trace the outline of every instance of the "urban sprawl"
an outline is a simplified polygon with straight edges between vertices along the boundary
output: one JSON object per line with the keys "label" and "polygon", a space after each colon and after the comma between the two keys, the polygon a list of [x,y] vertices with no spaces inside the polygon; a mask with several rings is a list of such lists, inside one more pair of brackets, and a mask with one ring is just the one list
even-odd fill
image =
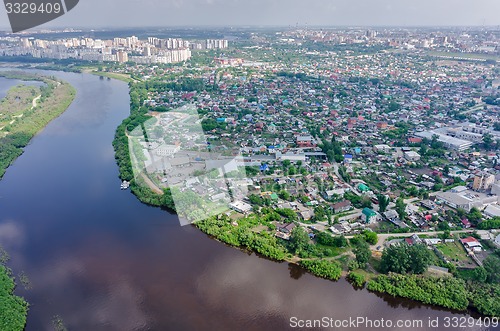
{"label": "urban sprawl", "polygon": [[[169,189],[196,196],[211,203],[223,201],[229,208],[199,228],[219,239],[238,246],[247,246],[265,255],[266,250],[254,243],[261,240],[274,249],[272,258],[298,261],[317,274],[329,278],[311,266],[312,261],[334,261],[349,257],[349,271],[364,270],[375,272],[451,274],[472,284],[498,284],[500,239],[500,34],[498,30],[479,29],[294,29],[242,33],[227,39],[193,40],[148,38],[142,41],[135,37],[104,40],[81,38],[50,40],[11,36],[1,38],[0,55],[53,59],[71,59],[118,62],[99,69],[131,77],[131,107],[152,121],[148,137],[139,137],[135,159],[146,170],[134,179],[136,183],[161,194]],[[391,247],[424,247],[429,256],[422,270],[397,269],[389,256]],[[182,131],[172,138],[172,125],[184,120],[179,109],[194,109],[205,137],[193,136]],[[209,175],[217,163],[228,159],[235,160],[230,172],[226,171],[228,185],[209,186],[201,177]],[[363,258],[355,238],[365,238],[369,244],[370,258]],[[469,289],[474,307],[481,306],[476,290]],[[131,121],[125,129],[131,136],[140,123]],[[245,194],[229,194],[237,186],[245,186]],[[152,155],[160,158],[161,167],[152,161]]]}

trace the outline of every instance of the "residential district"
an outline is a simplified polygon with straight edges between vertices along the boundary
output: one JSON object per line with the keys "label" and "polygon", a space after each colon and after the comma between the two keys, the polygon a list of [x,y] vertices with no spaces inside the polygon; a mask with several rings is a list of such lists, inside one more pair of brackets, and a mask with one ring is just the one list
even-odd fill
{"label": "residential district", "polygon": [[[210,215],[210,203],[221,202],[228,208],[198,225],[206,233],[235,246],[247,247],[271,258],[299,262],[318,276],[335,279],[321,263],[338,263],[349,269],[352,281],[359,276],[367,280],[377,274],[402,275],[429,273],[432,278],[453,274],[469,292],[466,307],[473,307],[484,314],[498,316],[498,287],[500,268],[500,33],[496,30],[367,29],[288,29],[274,31],[242,32],[230,38],[195,40],[127,37],[105,40],[81,38],[50,40],[8,36],[1,38],[0,55],[102,61],[114,61],[97,70],[130,76],[132,117],[121,128],[124,139],[136,136],[132,161],[140,172],[126,172],[127,153],[117,152],[123,179],[132,180],[134,191],[145,202],[162,205],[158,197],[172,190],[197,197],[184,203],[182,210],[206,209],[202,215]],[[232,168],[221,173],[228,185],[208,185],[205,178],[217,166],[206,160],[234,162]],[[174,123],[187,120],[181,113],[187,109],[195,110],[193,123],[202,128],[197,136],[190,130],[172,130]],[[411,247],[425,248],[424,268],[413,270],[418,254],[412,255]],[[368,289],[404,296],[401,292],[392,292],[380,278]],[[438,301],[420,300],[460,310],[465,307]],[[402,246],[407,250],[405,256],[393,257]],[[362,255],[365,240],[370,253],[368,257]],[[153,199],[143,191],[156,192]],[[235,194],[233,189],[245,186]]]}

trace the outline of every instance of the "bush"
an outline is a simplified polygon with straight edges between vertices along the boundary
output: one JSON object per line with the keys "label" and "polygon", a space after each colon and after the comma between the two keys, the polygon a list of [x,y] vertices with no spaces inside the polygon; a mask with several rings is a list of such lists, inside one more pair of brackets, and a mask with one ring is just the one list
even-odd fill
{"label": "bush", "polygon": [[0,330],[5,331],[15,331],[24,330],[28,308],[28,305],[24,299],[13,294],[15,286],[14,280],[9,275],[9,270],[0,264]]}
{"label": "bush", "polygon": [[315,275],[324,278],[332,280],[336,280],[340,279],[342,272],[342,268],[338,262],[333,262],[325,260],[304,260],[300,262],[303,267]]}
{"label": "bush", "polygon": [[475,307],[481,314],[497,317],[500,317],[500,284],[480,284],[476,282],[471,282],[473,283],[468,284],[469,298],[470,298],[471,306]]}
{"label": "bush", "polygon": [[358,287],[362,287],[365,285],[366,281],[365,275],[364,274],[352,271],[348,274],[348,280],[354,285]]}
{"label": "bush", "polygon": [[316,235],[316,239],[317,243],[328,246],[335,247],[340,247],[338,248],[346,247],[348,244],[347,239],[343,236],[331,236],[330,234],[323,232],[321,232]]}
{"label": "bush", "polygon": [[376,233],[372,231],[366,230],[362,232],[364,233],[363,234],[365,241],[371,245],[376,245],[378,241],[378,237]]}
{"label": "bush", "polygon": [[446,278],[426,277],[415,275],[409,275],[391,274],[389,275],[380,275],[375,279],[368,282],[367,289],[371,291],[385,293],[392,295],[411,299],[425,303],[462,311],[466,310],[469,304],[468,293],[465,287],[465,281],[450,277]]}

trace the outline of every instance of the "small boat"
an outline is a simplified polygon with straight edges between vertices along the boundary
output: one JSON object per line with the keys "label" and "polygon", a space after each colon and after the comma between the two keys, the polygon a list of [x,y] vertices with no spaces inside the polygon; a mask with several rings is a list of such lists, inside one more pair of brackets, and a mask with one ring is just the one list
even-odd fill
{"label": "small boat", "polygon": [[125,190],[129,188],[130,186],[130,182],[124,181],[123,181],[121,185],[121,190]]}

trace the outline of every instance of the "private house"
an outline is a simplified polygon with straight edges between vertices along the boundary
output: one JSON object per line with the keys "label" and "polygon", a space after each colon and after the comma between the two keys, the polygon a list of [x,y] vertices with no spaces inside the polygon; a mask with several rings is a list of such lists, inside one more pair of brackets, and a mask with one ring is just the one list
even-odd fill
{"label": "private house", "polygon": [[242,214],[246,214],[250,212],[252,210],[252,206],[242,201],[236,201],[230,204],[230,208]]}
{"label": "private house", "polygon": [[471,228],[472,225],[468,219],[462,219],[461,221],[463,228],[467,229]]}
{"label": "private house", "polygon": [[302,220],[307,221],[311,220],[314,216],[314,212],[311,210],[305,210],[300,212],[300,218],[301,216]]}
{"label": "private house", "polygon": [[360,192],[364,193],[370,191],[370,188],[365,184],[362,183],[357,186],[357,187]]}
{"label": "private house", "polygon": [[341,213],[350,210],[352,207],[352,203],[348,200],[344,200],[333,205],[332,207],[335,213]]}
{"label": "private house", "polygon": [[406,160],[413,162],[419,161],[421,157],[417,152],[412,151],[408,151],[404,153],[404,156]]}
{"label": "private house", "polygon": [[405,238],[405,243],[409,245],[410,246],[411,246],[423,243],[422,242],[422,240],[420,239],[418,235],[415,234],[408,238]]}
{"label": "private house", "polygon": [[294,223],[290,223],[286,224],[279,224],[277,227],[278,231],[285,234],[291,234],[292,230],[296,227],[296,224]]}
{"label": "private house", "polygon": [[460,240],[460,241],[467,251],[477,252],[481,252],[482,250],[482,246],[480,242],[476,239],[472,237],[468,237],[466,238]]}
{"label": "private house", "polygon": [[308,135],[299,135],[298,137],[297,135],[296,142],[297,146],[301,148],[308,147],[315,147],[316,145],[316,143],[312,136]]}
{"label": "private house", "polygon": [[377,213],[371,209],[367,208],[364,208],[361,215],[361,219],[367,224],[372,223],[377,221]]}

